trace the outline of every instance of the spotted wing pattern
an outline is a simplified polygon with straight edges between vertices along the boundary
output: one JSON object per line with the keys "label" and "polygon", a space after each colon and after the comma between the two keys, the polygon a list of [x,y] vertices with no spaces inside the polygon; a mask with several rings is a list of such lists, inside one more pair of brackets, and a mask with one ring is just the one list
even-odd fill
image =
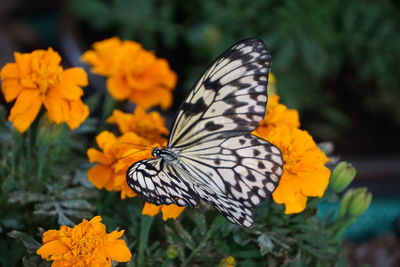
{"label": "spotted wing pattern", "polygon": [[202,141],[241,135],[251,132],[258,126],[258,122],[263,119],[266,110],[268,73],[270,69],[270,54],[263,43],[256,39],[249,39],[238,43],[226,51],[210,66],[202,77],[197,82],[182,105],[172,129],[168,146],[179,150],[183,150]]}
{"label": "spotted wing pattern", "polygon": [[164,159],[160,158],[154,158],[156,159],[151,159],[140,161],[130,166],[127,172],[127,181],[129,186],[136,192],[141,195],[144,200],[155,205],[170,204],[175,204],[179,206],[187,206],[194,207],[199,204],[199,198],[193,190],[190,182],[180,178],[179,174],[174,167],[166,163]]}
{"label": "spotted wing pattern", "polygon": [[158,205],[172,203],[181,206],[196,206],[200,200],[204,200],[216,208],[232,223],[247,227],[253,224],[251,209],[272,193],[278,184],[283,164],[279,149],[266,141],[250,134],[257,126],[259,121],[264,118],[267,100],[267,82],[270,65],[270,54],[262,42],[256,39],[248,39],[234,45],[219,57],[207,70],[202,78],[198,81],[181,107],[173,126],[167,148],[177,157],[176,161],[159,158],[140,161],[130,167],[127,173],[127,180],[130,186],[147,201]]}

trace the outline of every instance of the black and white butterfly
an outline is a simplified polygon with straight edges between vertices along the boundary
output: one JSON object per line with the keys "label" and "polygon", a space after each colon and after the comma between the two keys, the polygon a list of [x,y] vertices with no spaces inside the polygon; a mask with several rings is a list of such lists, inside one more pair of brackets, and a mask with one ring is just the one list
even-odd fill
{"label": "black and white butterfly", "polygon": [[277,186],[281,175],[283,162],[279,149],[267,141],[251,134],[257,127],[259,121],[263,119],[266,111],[268,74],[270,69],[270,52],[259,39],[247,39],[237,43],[226,51],[211,65],[197,82],[182,105],[176,118],[166,147],[153,149],[152,154],[155,158],[140,161],[130,166],[127,172],[127,181],[130,187],[146,201],[156,205],[167,204],[195,207],[202,200],[209,203],[222,213],[230,222],[249,228],[254,222],[250,208],[257,205],[264,199],[270,196]]}

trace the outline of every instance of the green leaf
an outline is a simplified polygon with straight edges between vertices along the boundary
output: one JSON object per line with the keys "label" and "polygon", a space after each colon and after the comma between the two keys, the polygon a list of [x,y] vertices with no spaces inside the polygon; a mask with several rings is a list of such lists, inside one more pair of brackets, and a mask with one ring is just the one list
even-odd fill
{"label": "green leaf", "polygon": [[46,198],[46,196],[42,194],[32,193],[24,191],[15,191],[11,193],[10,193],[8,201],[10,203],[16,203],[20,204],[25,205],[29,203],[44,201]]}
{"label": "green leaf", "polygon": [[195,247],[195,245],[192,237],[188,231],[183,227],[182,226],[179,221],[175,221],[174,225],[175,227],[176,232],[180,238],[184,241],[185,246],[193,250]]}
{"label": "green leaf", "polygon": [[248,244],[250,242],[249,237],[245,232],[241,231],[236,231],[238,232],[234,233],[233,238],[234,242],[242,246],[244,246]]}
{"label": "green leaf", "polygon": [[269,236],[265,234],[261,234],[257,239],[257,242],[260,248],[260,252],[262,256],[263,256],[269,253],[273,250],[274,246],[274,245]]}
{"label": "green leaf", "polygon": [[237,257],[242,258],[256,258],[260,256],[260,252],[257,250],[242,250],[237,253]]}
{"label": "green leaf", "polygon": [[193,220],[198,228],[202,236],[204,236],[206,234],[207,230],[207,226],[205,217],[204,213],[200,212],[193,212]]}
{"label": "green leaf", "polygon": [[14,230],[6,234],[10,237],[19,240],[27,249],[28,253],[30,253],[32,254],[36,252],[36,250],[40,248],[41,246],[42,245],[33,238],[33,237],[26,233]]}

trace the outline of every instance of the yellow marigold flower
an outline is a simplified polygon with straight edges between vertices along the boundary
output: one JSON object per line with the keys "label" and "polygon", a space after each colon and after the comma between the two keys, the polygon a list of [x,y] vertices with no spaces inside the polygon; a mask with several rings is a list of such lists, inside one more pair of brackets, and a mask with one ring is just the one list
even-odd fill
{"label": "yellow marigold flower", "polygon": [[232,256],[228,256],[224,258],[223,258],[218,265],[218,267],[234,267],[236,265],[236,261],[234,257]]}
{"label": "yellow marigold flower", "polygon": [[143,107],[137,106],[133,114],[123,112],[118,110],[114,110],[112,115],[107,120],[108,123],[112,123],[117,124],[121,133],[133,132],[142,137],[152,142],[163,144],[165,141],[165,136],[169,133],[168,129],[164,126],[165,122],[164,118],[159,113],[154,111],[152,112],[146,113]]}
{"label": "yellow marigold flower", "polygon": [[286,125],[290,127],[294,127],[296,128],[300,127],[300,123],[298,111],[294,109],[289,109],[284,105],[279,102],[279,95],[274,94],[269,97],[267,107],[267,112],[264,119],[259,124],[257,131],[261,129],[265,130],[269,127],[281,126]]}
{"label": "yellow marigold flower", "polygon": [[60,66],[61,58],[53,49],[49,48],[48,50],[36,50],[31,53],[14,53],[15,63],[8,63],[1,69],[0,76],[2,83],[2,91],[7,102],[15,101],[10,113],[9,119],[20,133],[25,132],[29,127],[38,114],[43,104],[47,111],[47,115],[53,122],[58,123],[66,122],[71,129],[76,129],[86,119],[89,114],[89,109],[81,100],[84,91],[79,87],[88,85],[87,75],[82,68],[74,68],[64,69]]}
{"label": "yellow marigold flower", "polygon": [[172,90],[175,88],[177,79],[176,74],[171,70],[167,61],[156,57],[153,52],[143,49],[140,44],[132,41],[121,41],[118,37],[114,37],[93,44],[93,50],[88,51],[83,54],[82,59],[93,66],[92,72],[108,77],[107,82],[108,92],[117,100],[124,100],[126,99],[139,105],[146,109],[158,105],[165,109],[169,108],[172,103]]}
{"label": "yellow marigold flower", "polygon": [[185,208],[173,204],[169,205],[161,205],[159,206],[149,203],[146,202],[142,210],[142,215],[154,216],[158,214],[160,212],[162,212],[162,219],[165,221],[170,218],[175,220],[183,211]]}
{"label": "yellow marigold flower", "polygon": [[132,256],[124,240],[118,239],[124,234],[124,230],[111,232],[107,234],[105,225],[101,223],[102,217],[96,216],[89,221],[84,219],[80,224],[72,228],[65,226],[61,226],[59,230],[48,230],[43,235],[43,245],[37,250],[37,254],[47,261],[53,261],[52,267],[62,267],[107,266],[113,266],[111,261],[124,262],[128,262]]}
{"label": "yellow marigold flower", "polygon": [[285,204],[285,213],[288,214],[301,212],[305,209],[307,197],[322,197],[328,184],[330,175],[330,171],[325,165],[329,160],[325,154],[318,147],[311,136],[305,131],[284,125],[283,126],[264,128],[261,130],[257,129],[254,134],[269,141],[275,145],[281,150],[284,162],[283,174],[277,188],[273,194],[274,201],[279,204]]}

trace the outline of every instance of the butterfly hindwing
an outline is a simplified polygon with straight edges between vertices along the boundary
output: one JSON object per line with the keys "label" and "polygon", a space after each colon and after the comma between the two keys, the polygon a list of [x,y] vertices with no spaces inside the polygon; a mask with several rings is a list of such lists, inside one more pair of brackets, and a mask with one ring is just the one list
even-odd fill
{"label": "butterfly hindwing", "polygon": [[248,207],[253,207],[257,205],[264,199],[268,197],[275,189],[282,173],[282,158],[279,150],[267,141],[250,134],[211,141],[202,143],[196,146],[192,146],[179,155],[183,164],[193,176],[197,184],[209,187],[217,194],[221,194],[240,201]]}
{"label": "butterfly hindwing", "polygon": [[198,205],[199,199],[196,193],[192,189],[190,184],[181,179],[174,167],[165,163],[164,159],[158,158],[153,159],[143,160],[131,165],[127,172],[127,181],[130,187],[146,201],[155,205],[170,204],[174,204],[180,206],[189,206],[194,207]]}

